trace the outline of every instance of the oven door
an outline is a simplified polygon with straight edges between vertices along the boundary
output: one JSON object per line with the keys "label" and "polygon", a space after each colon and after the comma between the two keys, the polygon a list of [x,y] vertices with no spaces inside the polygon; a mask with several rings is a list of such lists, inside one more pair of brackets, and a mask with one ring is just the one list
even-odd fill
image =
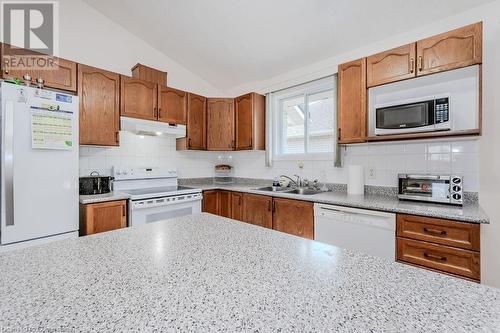
{"label": "oven door", "polygon": [[432,100],[420,102],[376,108],[376,120],[375,135],[386,135],[416,132],[423,132],[435,130],[434,109],[435,100]]}
{"label": "oven door", "polygon": [[156,222],[178,217],[197,214],[201,213],[201,194],[199,194],[191,200],[187,201],[181,201],[174,203],[164,203],[160,201],[166,198],[162,198],[147,200],[131,200],[129,206],[129,226],[133,226]]}

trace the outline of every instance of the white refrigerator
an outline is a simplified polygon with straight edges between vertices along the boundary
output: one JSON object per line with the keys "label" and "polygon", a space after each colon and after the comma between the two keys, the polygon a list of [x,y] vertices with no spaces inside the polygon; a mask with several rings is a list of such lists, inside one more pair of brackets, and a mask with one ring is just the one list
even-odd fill
{"label": "white refrigerator", "polygon": [[78,97],[67,93],[22,86],[0,81],[1,121],[0,135],[1,145],[1,201],[0,251],[32,245],[58,239],[78,236],[79,219],[78,194],[79,147],[78,122]]}

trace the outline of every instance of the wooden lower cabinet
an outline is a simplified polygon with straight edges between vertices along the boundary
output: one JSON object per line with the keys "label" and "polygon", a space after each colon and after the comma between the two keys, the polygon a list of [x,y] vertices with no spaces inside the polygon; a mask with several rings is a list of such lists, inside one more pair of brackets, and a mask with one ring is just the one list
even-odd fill
{"label": "wooden lower cabinet", "polygon": [[231,193],[228,191],[218,191],[218,215],[229,218],[231,218]]}
{"label": "wooden lower cabinet", "polygon": [[272,208],[273,198],[269,196],[248,194],[243,194],[243,221],[252,224],[268,228],[272,228],[273,222],[273,217]]}
{"label": "wooden lower cabinet", "polygon": [[241,193],[231,193],[231,218],[240,221],[244,220],[243,219],[243,194]]}
{"label": "wooden lower cabinet", "polygon": [[203,194],[203,209],[202,207],[203,212],[211,213],[212,214],[230,218],[231,216],[231,192],[227,191],[215,190],[211,190],[209,191],[204,191]]}
{"label": "wooden lower cabinet", "polygon": [[124,228],[127,226],[127,200],[118,200],[120,201],[115,201],[99,203],[80,205],[80,231],[79,229],[80,236],[90,235],[92,234]]}
{"label": "wooden lower cabinet", "polygon": [[279,231],[305,238],[314,239],[314,220],[313,203],[304,201],[275,198],[273,200],[273,229]]}
{"label": "wooden lower cabinet", "polygon": [[480,225],[448,220],[401,214],[397,215],[397,250],[396,256],[398,261],[465,278],[480,281]]}
{"label": "wooden lower cabinet", "polygon": [[210,191],[205,191],[203,192],[203,196],[202,211],[208,213],[215,214],[213,215],[218,215],[218,207],[217,200],[218,194],[217,196],[218,191],[216,190],[212,190]]}
{"label": "wooden lower cabinet", "polygon": [[466,250],[419,241],[397,237],[397,259],[406,262],[452,274],[457,275],[476,280],[480,280],[480,256],[479,252]]}

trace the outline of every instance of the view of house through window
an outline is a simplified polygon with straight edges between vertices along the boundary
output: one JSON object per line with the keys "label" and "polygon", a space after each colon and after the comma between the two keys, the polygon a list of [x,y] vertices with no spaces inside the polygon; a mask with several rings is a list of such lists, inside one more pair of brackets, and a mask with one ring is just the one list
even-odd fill
{"label": "view of house through window", "polygon": [[282,155],[307,154],[330,153],[334,151],[335,141],[335,103],[336,105],[335,77],[330,77],[285,90],[276,95],[277,101],[276,105],[277,109],[276,119],[276,155]]}

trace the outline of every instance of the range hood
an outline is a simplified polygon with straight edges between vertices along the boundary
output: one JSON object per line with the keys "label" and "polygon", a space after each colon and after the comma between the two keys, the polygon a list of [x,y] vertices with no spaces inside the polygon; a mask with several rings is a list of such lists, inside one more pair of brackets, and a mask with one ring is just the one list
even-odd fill
{"label": "range hood", "polygon": [[138,135],[157,136],[162,135],[171,135],[177,137],[186,137],[186,125],[179,125],[164,123],[165,122],[147,120],[125,117],[120,117],[121,123],[121,131],[128,131],[134,133]]}

